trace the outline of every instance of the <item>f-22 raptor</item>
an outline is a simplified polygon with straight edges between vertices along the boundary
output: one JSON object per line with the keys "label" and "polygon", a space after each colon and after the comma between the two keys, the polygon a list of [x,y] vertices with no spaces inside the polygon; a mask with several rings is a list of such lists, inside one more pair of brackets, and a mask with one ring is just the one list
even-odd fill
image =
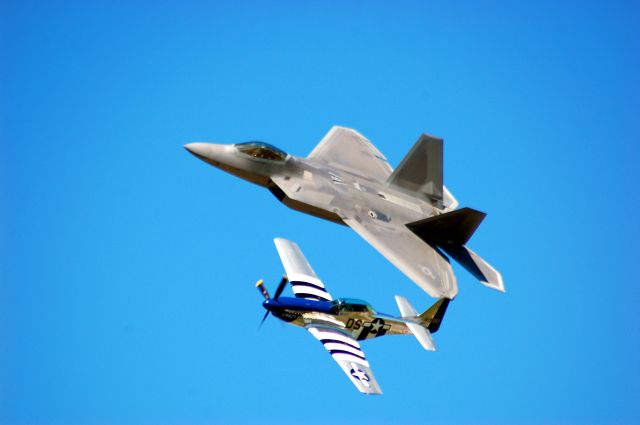
{"label": "f-22 raptor", "polygon": [[443,140],[426,134],[422,135],[394,171],[382,153],[365,137],[353,129],[334,126],[306,158],[293,156],[267,143],[255,141],[228,145],[205,143],[192,143],[185,145],[186,149],[200,159],[229,173],[266,188],[288,207],[350,227],[374,247],[392,263],[432,297],[453,299],[458,293],[457,281],[448,259],[453,258],[486,286],[504,292],[504,285],[500,273],[465,245],[485,217],[484,213],[468,208],[457,209],[458,202],[443,184]]}

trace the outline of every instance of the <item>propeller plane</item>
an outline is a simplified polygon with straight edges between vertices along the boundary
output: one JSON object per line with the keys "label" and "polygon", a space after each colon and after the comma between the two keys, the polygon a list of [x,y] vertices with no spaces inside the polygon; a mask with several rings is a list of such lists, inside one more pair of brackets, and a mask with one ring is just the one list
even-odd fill
{"label": "propeller plane", "polygon": [[[404,335],[413,334],[426,350],[435,351],[436,347],[432,336],[439,328],[450,300],[446,298],[440,299],[422,314],[418,314],[409,301],[399,295],[395,297],[402,317],[396,317],[377,312],[365,301],[347,298],[333,298],[315,273],[296,243],[277,237],[274,241],[286,272],[271,298],[261,279],[255,284],[264,298],[263,307],[267,310],[262,320],[261,325],[270,314],[290,324],[304,328],[320,341],[359,391],[366,394],[378,394],[382,393],[359,342],[388,335]],[[295,297],[281,296],[288,283],[291,287]]]}

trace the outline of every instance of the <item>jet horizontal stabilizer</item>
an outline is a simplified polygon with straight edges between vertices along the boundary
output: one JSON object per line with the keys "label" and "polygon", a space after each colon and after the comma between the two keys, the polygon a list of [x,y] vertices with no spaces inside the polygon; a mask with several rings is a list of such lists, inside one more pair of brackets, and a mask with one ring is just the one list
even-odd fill
{"label": "jet horizontal stabilizer", "polygon": [[490,288],[495,289],[501,292],[505,292],[505,289],[501,274],[488,263],[469,248],[465,246],[459,246],[450,245],[441,247],[448,255],[461,265],[484,285]]}
{"label": "jet horizontal stabilizer", "polygon": [[425,242],[439,246],[451,244],[458,245],[464,245],[471,237],[487,214],[470,208],[463,208],[407,224],[408,228]]}
{"label": "jet horizontal stabilizer", "polygon": [[468,208],[460,209],[407,224],[406,227],[428,244],[439,249],[455,260],[482,283],[488,287],[504,292],[505,290],[501,274],[497,271],[493,267],[465,245],[487,214]]}

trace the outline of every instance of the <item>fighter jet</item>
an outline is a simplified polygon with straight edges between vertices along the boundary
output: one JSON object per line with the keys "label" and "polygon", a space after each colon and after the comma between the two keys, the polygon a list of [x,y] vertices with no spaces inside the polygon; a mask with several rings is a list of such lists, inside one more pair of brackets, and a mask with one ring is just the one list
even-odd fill
{"label": "fighter jet", "polygon": [[200,159],[229,173],[266,188],[288,207],[350,227],[374,247],[392,263],[432,297],[453,299],[458,291],[456,278],[448,261],[451,257],[487,286],[504,292],[504,286],[500,273],[465,245],[486,215],[470,208],[456,209],[459,204],[443,184],[443,140],[426,134],[421,136],[396,169],[392,169],[384,156],[369,140],[353,129],[334,126],[306,158],[293,156],[267,143],[256,141],[227,145],[204,143],[192,143],[185,145],[186,149]]}
{"label": "fighter jet", "polygon": [[[395,317],[376,312],[367,302],[355,299],[343,298],[333,299],[313,270],[297,245],[293,242],[278,237],[274,241],[287,274],[283,277],[272,299],[260,279],[256,285],[264,297],[263,307],[267,310],[262,322],[271,314],[284,321],[304,328],[320,341],[359,391],[366,394],[381,394],[382,392],[358,341],[376,338],[387,335],[400,335],[413,334],[427,351],[435,351],[436,347],[431,334],[438,331],[450,299],[442,298],[426,311],[419,315],[407,300],[399,295],[395,297],[402,317]],[[286,297],[280,296],[289,282],[296,297]]]}

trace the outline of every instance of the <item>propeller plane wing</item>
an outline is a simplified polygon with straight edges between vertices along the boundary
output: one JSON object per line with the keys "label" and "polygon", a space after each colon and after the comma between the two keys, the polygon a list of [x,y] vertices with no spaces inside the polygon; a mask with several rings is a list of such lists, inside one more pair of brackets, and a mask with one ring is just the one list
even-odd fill
{"label": "propeller plane wing", "polygon": [[359,343],[346,332],[335,328],[316,326],[308,326],[307,329],[315,338],[319,340],[337,363],[360,392],[367,394],[383,394],[372,372]]}

